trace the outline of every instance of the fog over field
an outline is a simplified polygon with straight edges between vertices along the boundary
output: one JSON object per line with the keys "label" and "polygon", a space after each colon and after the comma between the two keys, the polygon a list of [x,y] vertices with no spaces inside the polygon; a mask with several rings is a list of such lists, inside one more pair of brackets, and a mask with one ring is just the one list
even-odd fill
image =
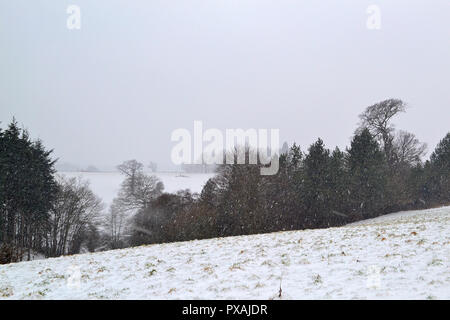
{"label": "fog over field", "polygon": [[367,28],[369,1],[346,1],[191,0],[172,2],[162,1],[79,0],[75,3],[81,10],[81,29],[69,31],[66,26],[68,3],[44,0],[0,1],[0,69],[0,119],[4,123],[15,117],[36,137],[42,138],[60,160],[83,166],[93,165],[108,171],[126,159],[158,162],[160,170],[176,170],[170,159],[172,131],[178,128],[193,130],[193,120],[202,120],[207,128],[280,128],[280,142],[296,142],[305,148],[320,136],[330,148],[347,146],[362,108],[388,98],[402,98],[411,109],[396,119],[397,125],[416,133],[419,139],[434,147],[448,130],[450,51],[448,43],[450,14],[447,0],[391,0],[376,1],[381,13],[381,28],[373,31]]}
{"label": "fog over field", "polygon": [[[124,176],[118,172],[58,172],[58,174],[68,178],[79,178],[89,182],[91,188],[102,200],[105,204],[109,206],[117,195],[124,180]],[[172,172],[165,173],[156,173],[154,174],[164,183],[165,191],[174,193],[180,190],[188,189],[194,192],[199,193],[208,179],[214,176],[214,174],[200,174],[202,173],[191,174]]]}

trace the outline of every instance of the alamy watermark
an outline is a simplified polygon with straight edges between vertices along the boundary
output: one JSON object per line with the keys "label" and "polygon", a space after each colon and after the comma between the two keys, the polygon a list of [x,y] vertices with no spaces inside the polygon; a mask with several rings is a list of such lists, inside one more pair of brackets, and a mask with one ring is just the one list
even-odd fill
{"label": "alamy watermark", "polygon": [[81,285],[81,271],[79,266],[75,265],[72,265],[68,267],[67,272],[68,276],[67,281],[67,287],[73,289],[79,289]]}
{"label": "alamy watermark", "polygon": [[381,285],[380,269],[378,266],[374,265],[370,265],[367,270],[367,277],[366,284],[367,288],[374,288],[376,289],[380,287]]}
{"label": "alamy watermark", "polygon": [[[379,6],[374,4],[372,4],[367,7],[366,12],[367,16],[366,25],[367,29],[372,30],[381,30],[381,10]],[[81,11],[80,6],[72,4],[67,7],[66,12],[68,15],[66,22],[67,29],[72,30],[81,30]]]}
{"label": "alamy watermark", "polygon": [[67,29],[72,30],[77,30],[81,29],[81,10],[79,6],[77,5],[69,5],[67,8],[66,12],[68,15],[66,23]]}
{"label": "alamy watermark", "polygon": [[368,15],[367,19],[366,24],[367,29],[372,30],[380,30],[381,28],[381,10],[379,6],[377,5],[370,5],[369,7],[368,5],[366,12]]}
{"label": "alamy watermark", "polygon": [[246,164],[246,155],[248,155],[248,164],[260,164],[264,165],[260,170],[261,175],[273,175],[277,173],[279,169],[279,129],[225,129],[225,138],[222,130],[211,128],[203,131],[203,125],[202,121],[194,121],[193,137],[188,129],[180,128],[173,131],[171,135],[171,140],[178,143],[172,148],[171,157],[173,163],[177,165],[188,164],[206,164],[210,165],[231,164]]}

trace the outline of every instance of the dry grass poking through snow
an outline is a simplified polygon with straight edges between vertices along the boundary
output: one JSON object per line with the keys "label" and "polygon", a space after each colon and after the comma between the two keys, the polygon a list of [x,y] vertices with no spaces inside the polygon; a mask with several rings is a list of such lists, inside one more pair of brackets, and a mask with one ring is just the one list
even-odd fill
{"label": "dry grass poking through snow", "polygon": [[281,299],[450,299],[450,207],[435,209],[398,213],[338,228],[277,233],[145,246],[135,248],[41,260],[0,266],[0,299],[224,299],[279,299],[280,279],[282,287]]}

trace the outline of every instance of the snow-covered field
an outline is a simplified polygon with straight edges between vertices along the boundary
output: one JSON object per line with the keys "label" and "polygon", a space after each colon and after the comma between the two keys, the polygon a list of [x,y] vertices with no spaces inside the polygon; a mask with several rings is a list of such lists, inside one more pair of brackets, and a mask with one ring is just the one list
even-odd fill
{"label": "snow-covered field", "polygon": [[92,254],[86,254],[0,266],[0,298],[13,299],[246,299],[279,299],[281,282],[281,299],[450,299],[450,206],[436,209],[398,213],[338,228],[299,231],[224,238],[147,246]]}
{"label": "snow-covered field", "polygon": [[[101,198],[106,205],[111,204],[114,197],[116,197],[121,184],[124,179],[124,176],[118,172],[59,172],[57,173],[69,178],[75,177],[79,177],[90,182],[90,186],[93,192]],[[210,178],[214,176],[214,174],[191,174],[185,173],[181,174],[167,172],[169,173],[154,173],[163,183],[165,187],[165,192],[175,192],[182,189],[189,189],[193,192],[201,192],[203,186],[207,181]]]}

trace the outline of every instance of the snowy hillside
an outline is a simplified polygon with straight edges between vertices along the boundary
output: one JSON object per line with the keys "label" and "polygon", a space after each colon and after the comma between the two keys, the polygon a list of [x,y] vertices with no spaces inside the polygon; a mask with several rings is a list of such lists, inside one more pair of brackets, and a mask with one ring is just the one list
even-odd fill
{"label": "snowy hillside", "polygon": [[279,299],[280,281],[282,289],[280,299],[450,299],[450,207],[435,209],[398,213],[338,228],[277,233],[145,246],[136,248],[34,261],[0,266],[0,298],[19,299],[141,299]]}

